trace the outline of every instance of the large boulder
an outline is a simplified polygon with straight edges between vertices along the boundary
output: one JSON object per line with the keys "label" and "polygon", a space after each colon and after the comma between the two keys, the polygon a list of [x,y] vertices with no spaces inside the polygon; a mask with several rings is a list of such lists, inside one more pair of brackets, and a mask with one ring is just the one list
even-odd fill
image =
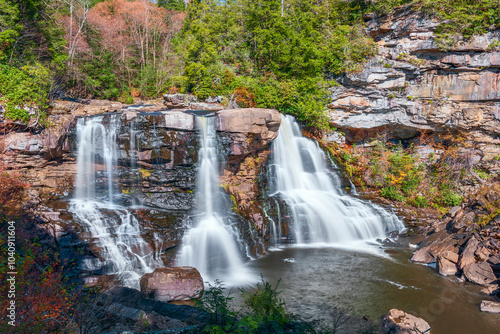
{"label": "large boulder", "polygon": [[478,247],[479,242],[475,235],[472,235],[467,242],[466,246],[461,255],[457,264],[459,269],[463,270],[466,266],[475,262],[475,253]]}
{"label": "large boulder", "polygon": [[176,301],[187,301],[200,298],[204,289],[203,280],[199,272],[196,268],[184,266],[186,267],[164,267],[155,269],[154,273],[149,273],[142,276],[140,282],[140,286],[141,292],[147,296],[156,300],[165,302]]}
{"label": "large boulder", "polygon": [[427,236],[419,245],[420,247],[411,258],[411,261],[421,263],[431,263],[436,261],[439,255],[446,252],[450,252],[454,253],[456,249],[456,242],[450,234],[446,231],[440,231]]}
{"label": "large boulder", "polygon": [[479,263],[472,263],[467,265],[463,270],[465,277],[470,281],[477,284],[486,286],[493,283],[497,280],[491,267],[487,262],[483,262]]}
{"label": "large boulder", "polygon": [[455,275],[458,271],[456,263],[457,263],[459,257],[457,253],[449,251],[445,251],[437,257],[437,267],[441,275],[446,276]]}
{"label": "large boulder", "polygon": [[414,316],[403,311],[396,309],[391,309],[383,320],[383,324],[385,332],[391,334],[409,334],[430,333],[430,325],[424,320],[420,318]]}
{"label": "large boulder", "polygon": [[457,269],[456,264],[440,256],[439,256],[437,260],[437,267],[439,271],[440,274],[444,276],[449,276],[454,275],[457,273]]}
{"label": "large boulder", "polygon": [[250,108],[245,108],[241,109],[229,109],[218,112],[219,124],[219,131],[224,131],[234,133],[242,133],[248,136],[250,134],[256,134],[265,140],[272,140],[277,136],[277,132],[281,123],[281,118],[280,113],[272,109]]}

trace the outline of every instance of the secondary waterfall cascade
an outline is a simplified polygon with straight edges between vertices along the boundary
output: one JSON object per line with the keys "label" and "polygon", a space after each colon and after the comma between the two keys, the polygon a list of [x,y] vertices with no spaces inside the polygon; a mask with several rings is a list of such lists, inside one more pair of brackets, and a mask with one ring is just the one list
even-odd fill
{"label": "secondary waterfall cascade", "polygon": [[182,246],[177,259],[177,265],[192,266],[198,269],[205,281],[213,281],[218,278],[227,284],[239,284],[253,280],[252,276],[243,265],[242,252],[238,245],[239,235],[235,227],[231,225],[231,220],[224,213],[222,193],[218,184],[219,180],[216,133],[214,127],[214,119],[210,117],[197,117],[197,123],[200,133],[199,166],[198,173],[197,196],[198,210],[194,225],[189,228],[182,239]]}
{"label": "secondary waterfall cascade", "polygon": [[273,143],[273,159],[271,169],[271,188],[274,195],[280,195],[287,205],[291,214],[293,223],[292,227],[297,244],[313,244],[317,243],[338,244],[343,244],[359,240],[366,240],[385,237],[387,233],[396,230],[402,230],[405,226],[396,216],[369,202],[360,200],[342,193],[338,177],[330,172],[327,167],[325,154],[319,147],[317,143],[302,136],[299,126],[292,116],[282,116],[282,121],[278,136]]}
{"label": "secondary waterfall cascade", "polygon": [[[71,201],[70,210],[76,219],[90,234],[100,249],[101,265],[102,273],[118,275],[125,285],[138,288],[140,277],[144,274],[152,271],[157,267],[163,266],[163,262],[141,235],[140,223],[128,208],[114,203],[114,199],[118,195],[115,189],[117,158],[116,138],[119,125],[119,115],[111,115],[108,124],[103,124],[104,117],[80,118],[77,124],[77,141],[78,145],[77,160],[76,195]],[[100,268],[90,268],[96,271]]]}

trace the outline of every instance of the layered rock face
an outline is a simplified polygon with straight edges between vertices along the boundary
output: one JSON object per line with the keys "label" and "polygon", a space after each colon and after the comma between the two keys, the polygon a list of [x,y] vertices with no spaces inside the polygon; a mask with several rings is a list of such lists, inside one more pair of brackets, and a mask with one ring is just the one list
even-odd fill
{"label": "layered rock face", "polygon": [[281,116],[276,110],[251,108],[249,109],[241,109],[225,110],[218,113],[219,121],[219,131],[222,131],[221,136],[222,140],[229,149],[227,162],[221,177],[221,182],[225,190],[231,197],[236,210],[239,215],[250,221],[250,226],[245,230],[252,235],[249,239],[254,240],[252,244],[252,254],[265,253],[264,244],[255,241],[259,239],[265,241],[269,239],[268,225],[263,214],[262,201],[263,190],[259,185],[259,177],[268,160],[270,152],[270,142],[277,137],[278,132],[281,122]]}
{"label": "layered rock face", "polygon": [[435,40],[434,30],[440,22],[416,12],[402,10],[387,16],[370,18],[368,22],[368,32],[378,44],[378,56],[367,63],[359,73],[348,74],[339,80],[340,86],[332,88],[332,100],[330,113],[331,123],[346,133],[346,139],[350,142],[361,142],[380,133],[385,133],[396,139],[408,139],[416,136],[423,131],[442,133],[449,131],[461,131],[469,134],[469,139],[477,144],[478,154],[483,163],[494,162],[490,168],[497,170],[499,165],[494,161],[500,154],[499,144],[500,114],[500,53],[494,43],[500,39],[500,31],[494,31],[482,36],[476,36],[469,41],[460,44],[445,52],[440,50]]}
{"label": "layered rock face", "polygon": [[[32,192],[57,196],[42,196],[43,199],[72,198],[76,179],[77,123],[81,117],[99,117],[104,127],[109,128],[111,123],[118,124],[116,132],[116,161],[114,186],[118,195],[114,200],[127,207],[133,204],[140,204],[139,208],[131,208],[132,212],[140,221],[146,240],[155,240],[159,236],[163,240],[162,249],[173,250],[164,254],[164,263],[170,263],[174,260],[176,247],[180,242],[186,221],[190,219],[196,204],[196,185],[199,142],[194,112],[183,110],[166,110],[160,106],[124,107],[120,104],[93,101],[86,103],[61,101],[56,103],[56,108],[49,118],[49,126],[40,133],[12,132],[0,138],[3,145],[2,159],[9,168],[19,170],[27,181],[32,184]],[[268,143],[276,137],[280,122],[280,115],[276,110],[258,109],[222,110],[214,114],[219,146],[219,160],[221,164],[221,183],[233,202],[233,207],[243,235],[254,254],[265,252],[264,240],[269,239],[260,202],[262,191],[258,186],[258,179],[270,152]],[[72,225],[72,218],[67,211],[67,202],[63,200],[38,207],[47,220],[57,224],[57,234],[64,239],[66,229],[59,226],[64,221]],[[107,175],[99,172],[96,176],[97,186],[107,188]],[[81,270],[92,272],[91,268],[83,266]],[[105,170],[104,166],[97,165],[97,170]],[[82,235],[77,225],[77,234]],[[67,246],[75,244],[73,239]],[[89,254],[99,254],[98,250]],[[97,163],[104,163],[100,158]]]}
{"label": "layered rock face", "polygon": [[0,141],[1,145],[0,149],[1,153],[0,157],[5,165],[10,169],[20,171],[26,181],[36,188],[52,191],[68,192],[72,189],[74,182],[74,176],[76,172],[76,158],[70,153],[74,147],[72,142],[69,139],[72,129],[74,128],[76,119],[74,115],[54,115],[49,118],[49,121],[53,126],[46,128],[41,133],[19,132],[12,132],[0,137]]}

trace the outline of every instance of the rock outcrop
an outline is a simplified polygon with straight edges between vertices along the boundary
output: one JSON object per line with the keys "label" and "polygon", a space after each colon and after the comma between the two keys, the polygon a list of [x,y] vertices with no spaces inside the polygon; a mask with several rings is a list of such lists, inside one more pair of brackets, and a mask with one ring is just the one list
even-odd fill
{"label": "rock outcrop", "polygon": [[[243,109],[224,110],[218,113],[220,134],[229,149],[226,167],[221,178],[221,183],[234,202],[235,208],[240,215],[249,221],[262,240],[266,239],[270,231],[267,229],[268,225],[265,221],[265,217],[262,210],[262,190],[259,186],[259,176],[267,162],[270,152],[270,142],[277,136],[282,117],[276,110],[266,109],[249,108]],[[264,253],[265,251],[260,243],[253,243],[253,253]]]}
{"label": "rock outcrop", "polygon": [[75,157],[70,153],[73,148],[71,141],[69,140],[70,134],[75,125],[75,115],[53,115],[48,118],[49,126],[39,133],[25,132],[10,132],[0,137],[0,157],[5,165],[10,169],[19,171],[27,182],[40,190],[44,190],[48,193],[53,192],[65,193],[71,190],[74,183],[74,176],[76,172],[76,164]]}
{"label": "rock outcrop", "polygon": [[[448,216],[444,218],[445,222],[436,227],[436,231],[431,231],[419,244],[419,248],[412,257],[412,261],[426,263],[436,262],[441,275],[459,275],[463,273],[463,277],[469,281],[486,287],[484,293],[496,295],[499,291],[500,273],[500,211],[499,207],[500,201],[500,185],[496,183],[492,185],[481,187],[474,197],[460,207],[451,209]],[[446,229],[441,230],[441,225],[445,225]]]}
{"label": "rock outcrop", "polygon": [[162,268],[157,268],[154,272],[143,275],[140,280],[140,288],[142,293],[151,298],[158,301],[168,302],[175,301],[189,301],[193,299],[200,299],[204,289],[203,280],[198,270],[192,267],[164,267]]}
{"label": "rock outcrop", "polygon": [[460,131],[468,134],[468,139],[476,144],[477,159],[491,170],[496,171],[500,169],[500,165],[496,159],[500,154],[498,131],[500,127],[500,92],[498,84],[500,79],[500,51],[493,44],[500,39],[500,29],[481,36],[476,36],[467,42],[463,42],[444,52],[435,41],[434,31],[441,22],[404,7],[394,13],[378,17],[373,16],[368,19],[368,32],[374,39],[378,46],[378,56],[369,61],[360,72],[348,74],[338,80],[340,85],[331,89],[332,102],[330,106],[330,123],[345,133],[348,142],[361,142],[382,133],[397,139],[410,139],[425,131],[429,133],[442,133],[446,131]]}
{"label": "rock outcrop", "polygon": [[396,309],[391,309],[383,320],[383,325],[386,333],[391,334],[410,334],[427,333],[431,333],[430,329],[430,325],[423,319],[419,318],[400,310]]}

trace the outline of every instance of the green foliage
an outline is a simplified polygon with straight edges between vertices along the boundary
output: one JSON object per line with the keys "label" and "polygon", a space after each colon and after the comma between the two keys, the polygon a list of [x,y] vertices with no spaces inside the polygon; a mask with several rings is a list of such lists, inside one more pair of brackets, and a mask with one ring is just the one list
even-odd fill
{"label": "green foliage", "polygon": [[463,197],[455,191],[451,189],[446,189],[445,187],[440,193],[436,200],[437,203],[443,206],[456,206],[462,203],[463,199]]}
{"label": "green foliage", "polygon": [[405,201],[405,198],[401,193],[397,187],[391,186],[386,186],[388,187],[383,187],[381,190],[381,195],[386,198],[397,201],[401,201],[401,202]]}
{"label": "green foliage", "polygon": [[321,333],[314,326],[287,312],[285,304],[279,297],[281,293],[278,289],[279,282],[273,287],[270,283],[263,281],[257,284],[255,288],[247,290],[243,289],[241,291],[244,303],[247,308],[245,312],[236,312],[231,310],[230,305],[232,297],[224,295],[224,288],[221,282],[216,280],[214,284],[209,284],[209,288],[204,293],[203,299],[198,303],[198,307],[207,312],[211,318],[211,324],[203,328],[203,333],[232,333],[237,334],[256,333],[267,333],[271,334],[280,333]]}
{"label": "green foliage", "polygon": [[204,291],[203,298],[198,301],[197,307],[207,312],[210,316],[212,324],[211,328],[225,328],[226,330],[231,329],[236,321],[236,312],[231,311],[229,307],[232,297],[224,295],[224,286],[222,282],[217,280],[212,284],[208,284],[210,288]]}
{"label": "green foliage", "polygon": [[274,287],[268,282],[261,281],[263,282],[257,284],[257,289],[253,292],[242,289],[242,295],[245,300],[244,302],[246,306],[250,308],[252,314],[257,321],[263,323],[263,327],[283,326],[289,318],[285,308],[285,303],[278,296],[282,293],[277,290],[280,282],[279,280]]}
{"label": "green foliage", "polygon": [[158,6],[163,7],[170,10],[182,11],[185,10],[186,4],[185,6],[184,0],[158,0],[157,3]]}
{"label": "green foliage", "polygon": [[335,84],[324,79],[333,75],[358,70],[362,62],[375,53],[375,43],[364,34],[360,16],[352,15],[351,5],[339,0],[332,0],[317,3],[303,0],[287,0],[283,7],[280,0],[264,1],[239,0],[228,2],[211,0],[193,2],[188,8],[188,14],[178,45],[185,61],[186,89],[201,98],[223,94],[229,101],[238,88],[247,91],[251,101],[245,100],[247,104],[258,107],[275,108],[282,112],[294,115],[309,125],[320,128],[328,128],[325,112],[327,100],[326,86]]}
{"label": "green foliage", "polygon": [[[356,185],[364,187],[372,187],[380,191],[380,196],[394,201],[403,202],[416,207],[434,207],[441,211],[447,207],[459,205],[464,199],[459,192],[461,179],[465,176],[464,169],[456,171],[447,163],[457,156],[457,148],[454,144],[447,148],[439,148],[444,152],[440,158],[430,156],[424,159],[415,153],[412,146],[405,149],[400,145],[387,144],[383,138],[379,138],[372,143],[372,148],[341,147],[329,145],[328,149],[345,168],[347,173]],[[455,167],[460,163],[456,161],[452,163]],[[462,143],[463,139],[457,137],[456,140]],[[458,171],[462,176],[457,176]]]}
{"label": "green foliage", "polygon": [[19,35],[19,31],[21,30],[22,26],[19,22],[19,17],[20,13],[17,5],[6,0],[0,0],[0,61],[4,60],[8,55],[6,51],[10,49],[13,43]]}
{"label": "green foliage", "polygon": [[37,116],[40,117],[44,115],[43,111],[48,107],[48,95],[51,83],[49,72],[46,68],[39,64],[31,66],[29,65],[18,68],[7,65],[0,65],[0,101],[5,107],[5,117],[14,120],[29,122],[31,115],[25,108],[32,108]]}

